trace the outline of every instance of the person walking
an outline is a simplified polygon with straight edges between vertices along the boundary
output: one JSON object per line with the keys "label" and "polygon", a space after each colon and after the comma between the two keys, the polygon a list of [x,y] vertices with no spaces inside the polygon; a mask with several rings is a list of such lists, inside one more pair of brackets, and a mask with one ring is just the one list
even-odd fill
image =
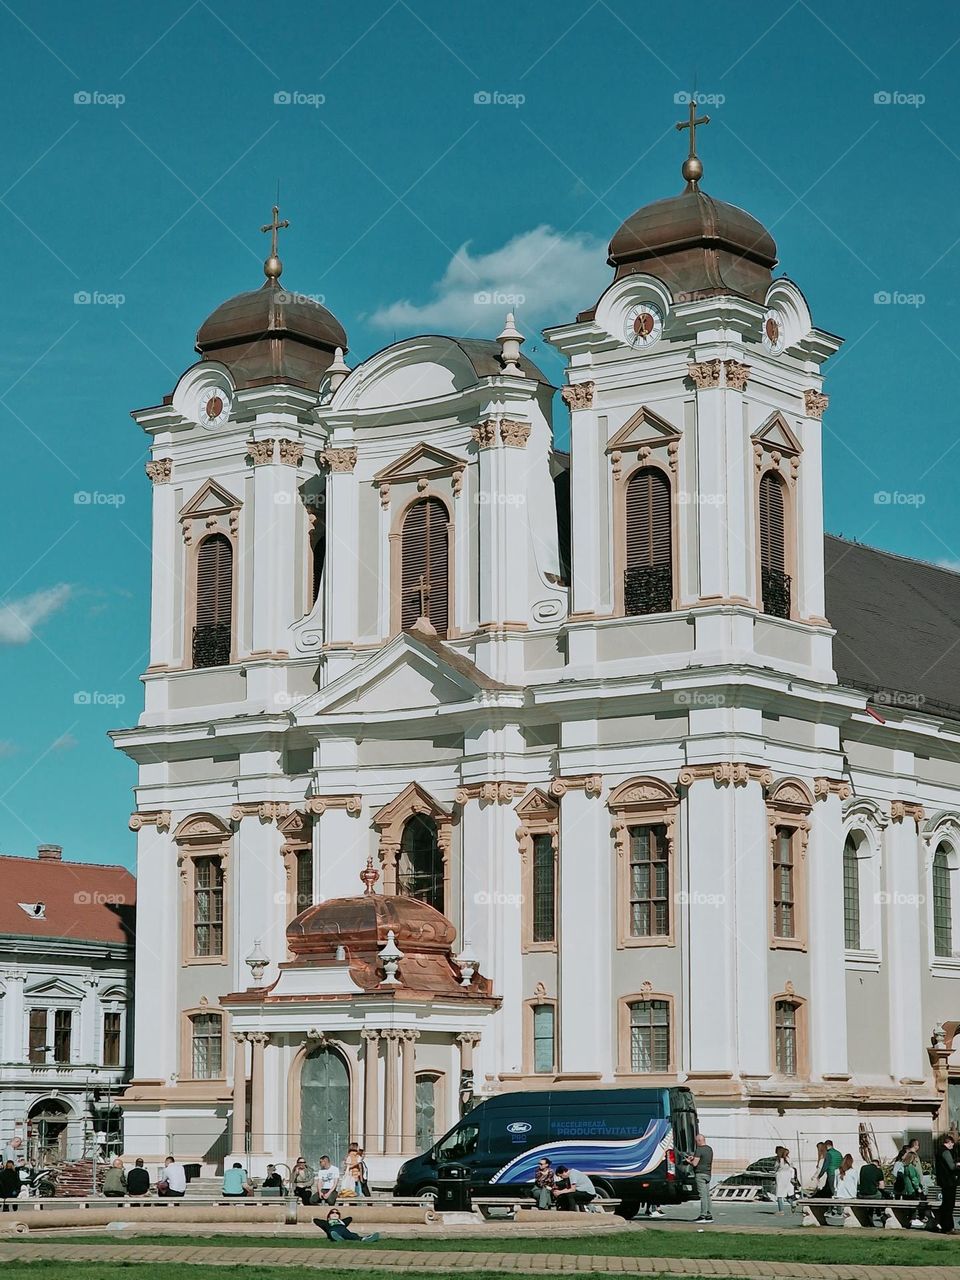
{"label": "person walking", "polygon": [[945,1234],[951,1234],[955,1232],[954,1216],[957,1188],[958,1172],[955,1153],[955,1139],[949,1134],[943,1138],[935,1159],[935,1177],[941,1191],[941,1203],[934,1220],[933,1229]]}
{"label": "person walking", "polygon": [[822,1195],[826,1197],[833,1197],[836,1193],[836,1178],[842,1159],[841,1154],[830,1139],[824,1141],[825,1154],[823,1160],[823,1170],[825,1174],[825,1183]]}
{"label": "person walking", "polygon": [[[16,1201],[20,1195],[21,1185],[19,1174],[12,1159],[8,1159],[0,1169],[0,1197],[3,1212],[16,1211]],[[11,1206],[10,1201],[14,1202]]]}
{"label": "person walking", "polygon": [[369,1183],[369,1173],[367,1164],[365,1160],[365,1155],[364,1148],[360,1147],[357,1153],[358,1157],[357,1168],[357,1190],[359,1195],[366,1198],[371,1198],[371,1193]]}
{"label": "person walking", "polygon": [[106,1173],[102,1186],[102,1195],[108,1198],[123,1198],[127,1193],[127,1179],[122,1159],[117,1156]]}
{"label": "person walking", "polygon": [[783,1146],[776,1146],[775,1151],[776,1158],[775,1173],[775,1191],[777,1206],[777,1216],[783,1216],[788,1203],[792,1206],[796,1176],[796,1171],[789,1158],[789,1150]]}
{"label": "person walking", "polygon": [[707,1143],[703,1133],[697,1133],[695,1137],[695,1149],[692,1155],[686,1156],[686,1162],[694,1169],[695,1183],[700,1201],[700,1212],[695,1222],[713,1222],[710,1192],[710,1185],[712,1172],[713,1150]]}
{"label": "person walking", "polygon": [[597,1197],[596,1189],[590,1178],[585,1173],[559,1164],[556,1169],[556,1180],[552,1193],[557,1203],[558,1210],[581,1211]]}
{"label": "person walking", "polygon": [[222,1196],[232,1198],[249,1196],[252,1192],[252,1186],[249,1181],[248,1176],[240,1162],[234,1162],[231,1168],[224,1170],[222,1182]]}
{"label": "person walking", "polygon": [[131,1196],[146,1196],[150,1189],[150,1177],[144,1166],[143,1158],[137,1158],[134,1167],[128,1172],[126,1182],[127,1194]]}
{"label": "person walking", "polygon": [[304,1157],[300,1156],[296,1161],[292,1170],[291,1180],[293,1193],[303,1204],[308,1205],[311,1200],[314,1174],[305,1161]]}
{"label": "person walking", "polygon": [[316,1176],[316,1203],[335,1204],[340,1184],[340,1174],[339,1169],[332,1165],[329,1156],[323,1155],[320,1160],[320,1166]]}
{"label": "person walking", "polygon": [[171,1155],[165,1158],[163,1177],[157,1182],[157,1189],[158,1195],[176,1198],[184,1198],[186,1190],[187,1182],[185,1169],[182,1163],[176,1160]]}
{"label": "person walking", "polygon": [[549,1210],[555,1208],[553,1193],[556,1181],[552,1163],[548,1158],[541,1158],[537,1164],[532,1192],[533,1198],[539,1210]]}

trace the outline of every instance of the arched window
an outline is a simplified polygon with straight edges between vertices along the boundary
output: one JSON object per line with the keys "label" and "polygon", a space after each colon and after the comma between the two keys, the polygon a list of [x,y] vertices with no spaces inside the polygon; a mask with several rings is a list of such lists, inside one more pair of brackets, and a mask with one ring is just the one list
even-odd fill
{"label": "arched window", "polygon": [[932,870],[934,945],[934,954],[938,957],[950,957],[953,953],[952,920],[952,874],[949,860],[950,852],[946,845],[940,843],[934,856]]}
{"label": "arched window", "polygon": [[222,1078],[222,1015],[215,1013],[202,1013],[191,1016],[191,1058],[193,1079],[199,1080]]}
{"label": "arched window", "polygon": [[425,498],[414,503],[407,511],[402,525],[401,584],[401,628],[408,631],[422,615],[428,619],[440,637],[446,637],[449,621],[449,516],[445,505],[437,498]]}
{"label": "arched window", "polygon": [[759,487],[759,526],[762,606],[763,612],[772,616],[789,618],[791,606],[791,580],[786,571],[786,542],[785,505],[783,481],[775,472],[767,471],[761,476]]}
{"label": "arched window", "polygon": [[847,950],[861,950],[860,873],[858,850],[855,838],[850,833],[846,839],[843,851],[843,876],[844,928],[845,946]]}
{"label": "arched window", "polygon": [[195,624],[193,630],[192,655],[194,668],[205,668],[229,664],[231,657],[233,574],[233,549],[229,538],[223,534],[215,533],[200,542],[197,553]]}
{"label": "arched window", "polygon": [[800,1019],[802,1011],[799,1002],[787,999],[783,999],[775,1001],[775,1065],[777,1074],[783,1076],[797,1076],[800,1072]]}
{"label": "arched window", "polygon": [[439,843],[436,823],[431,817],[417,813],[406,821],[403,829],[398,868],[398,893],[425,902],[442,913],[444,906],[443,859]]}
{"label": "arched window", "polygon": [[415,1090],[416,1116],[416,1152],[425,1152],[434,1145],[437,1135],[437,1119],[440,1108],[440,1076],[434,1073],[424,1073],[416,1075]]}
{"label": "arched window", "polygon": [[673,603],[671,501],[670,480],[658,467],[641,467],[632,474],[626,486],[625,511],[624,612],[630,616],[670,611]]}

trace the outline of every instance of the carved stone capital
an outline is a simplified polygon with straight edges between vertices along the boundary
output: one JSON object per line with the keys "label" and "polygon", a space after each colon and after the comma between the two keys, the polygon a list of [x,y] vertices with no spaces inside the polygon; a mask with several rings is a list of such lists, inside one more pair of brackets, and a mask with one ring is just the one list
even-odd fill
{"label": "carved stone capital", "polygon": [[698,390],[719,387],[720,383],[722,365],[720,359],[715,359],[700,363],[694,362],[688,363],[688,374]]}
{"label": "carved stone capital", "polygon": [[773,775],[770,770],[740,762],[719,762],[711,764],[688,765],[678,772],[677,782],[680,787],[688,787],[698,780],[711,780],[717,785],[745,786],[752,780],[758,781],[765,790],[773,784]]}
{"label": "carved stone capital", "polygon": [[353,473],[357,460],[357,450],[354,446],[344,448],[329,448],[322,451],[318,456],[320,464],[327,467],[332,473]]}
{"label": "carved stone capital", "polygon": [[267,464],[273,462],[275,443],[274,438],[265,438],[257,440],[252,439],[247,442],[247,454],[254,466]]}
{"label": "carved stone capital", "polygon": [[380,1030],[371,1028],[363,1028],[360,1033],[360,1038],[367,1043],[368,1047],[372,1046],[375,1048],[380,1038],[381,1034]]}
{"label": "carved stone capital", "polygon": [[504,445],[514,448],[525,448],[531,431],[531,425],[518,421],[505,419],[500,422],[500,435]]}
{"label": "carved stone capital", "polygon": [[731,389],[744,392],[747,386],[751,366],[732,359],[723,362],[725,374],[726,386]]}
{"label": "carved stone capital", "polygon": [[843,801],[850,798],[852,791],[850,784],[842,780],[816,777],[813,786],[815,800],[822,801],[827,799],[831,794],[836,795]]}
{"label": "carved stone capital", "polygon": [[316,816],[320,816],[329,809],[343,809],[352,816],[358,816],[362,809],[362,797],[359,793],[338,795],[313,796],[307,799],[303,806],[304,812]]}
{"label": "carved stone capital", "polygon": [[232,821],[239,822],[245,818],[255,816],[264,824],[288,817],[290,812],[290,805],[284,802],[272,801],[238,803],[231,808],[230,816]]}
{"label": "carved stone capital", "polygon": [[823,415],[829,404],[829,396],[822,392],[812,389],[806,389],[803,393],[805,414],[809,418],[822,419]]}
{"label": "carved stone capital", "polygon": [[593,407],[595,383],[590,381],[565,385],[561,390],[561,395],[564,402],[570,410],[588,409]]}
{"label": "carved stone capital", "polygon": [[569,790],[583,790],[585,795],[590,798],[598,798],[602,791],[602,774],[592,774],[575,777],[558,777],[553,779],[549,785],[548,791],[551,796],[559,799]]}
{"label": "carved stone capital", "polygon": [[282,438],[278,441],[279,449],[279,459],[281,463],[298,468],[302,464],[304,455],[304,447],[302,443],[289,439]]}
{"label": "carved stone capital", "polygon": [[166,810],[136,812],[132,814],[128,822],[129,829],[136,832],[149,825],[155,826],[158,832],[170,831],[171,821],[171,812]]}
{"label": "carved stone capital", "polygon": [[496,442],[496,420],[489,419],[480,422],[472,427],[472,436],[480,449],[493,447]]}
{"label": "carved stone capital", "polygon": [[915,820],[918,830],[926,815],[923,806],[918,803],[895,801],[891,803],[891,818],[893,822],[900,823],[909,818]]}
{"label": "carved stone capital", "polygon": [[149,461],[145,465],[145,471],[148,477],[154,485],[166,483],[171,479],[173,462],[171,458],[161,458]]}

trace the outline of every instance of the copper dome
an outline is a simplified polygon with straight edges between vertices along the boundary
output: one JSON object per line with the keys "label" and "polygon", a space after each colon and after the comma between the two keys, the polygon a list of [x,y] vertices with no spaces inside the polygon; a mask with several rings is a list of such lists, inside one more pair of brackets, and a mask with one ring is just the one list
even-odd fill
{"label": "copper dome", "polygon": [[320,958],[333,954],[338,946],[359,950],[381,949],[387,941],[388,932],[392,930],[400,950],[448,952],[456,936],[455,927],[445,916],[425,902],[409,897],[371,893],[357,896],[330,899],[306,909],[287,926],[287,936],[290,949],[297,956],[308,955]]}
{"label": "copper dome", "polygon": [[735,206],[716,200],[691,184],[679,195],[646,205],[627,218],[610,241],[608,263],[616,269],[615,280],[634,272],[646,272],[664,281],[677,300],[733,293],[762,302],[770,285],[772,268],[776,265],[776,244],[767,230],[752,215]]}
{"label": "copper dome", "polygon": [[347,350],[347,336],[339,321],[320,303],[309,297],[286,288],[275,278],[268,278],[260,288],[239,294],[222,303],[203,323],[197,333],[196,349],[204,359],[218,361],[229,367],[238,388],[278,382],[287,382],[315,390],[338,349]]}

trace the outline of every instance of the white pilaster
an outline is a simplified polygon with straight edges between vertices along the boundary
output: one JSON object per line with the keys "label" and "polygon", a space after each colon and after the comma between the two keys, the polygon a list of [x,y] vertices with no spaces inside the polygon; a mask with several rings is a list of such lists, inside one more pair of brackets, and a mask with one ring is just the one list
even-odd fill
{"label": "white pilaster", "polygon": [[923,910],[922,847],[915,820],[907,814],[901,821],[891,822],[884,832],[884,867],[885,873],[883,917],[886,941],[886,962],[884,968],[888,977],[890,1006],[890,1051],[891,1073],[895,1081],[924,1079],[930,1072],[924,1048],[930,1028],[923,1028],[922,971],[925,961],[921,940],[921,915]]}
{"label": "white pilaster", "polygon": [[824,800],[817,801],[810,816],[811,826],[807,848],[808,942],[810,957],[810,1032],[811,1072],[813,1076],[846,1075],[848,1071],[843,898],[843,842],[841,800],[832,790]]}
{"label": "white pilaster", "polygon": [[183,656],[183,614],[180,596],[180,568],[183,558],[182,536],[177,519],[176,496],[178,491],[169,481],[152,485],[152,563],[150,667],[178,666]]}
{"label": "white pilaster", "polygon": [[612,587],[610,569],[609,491],[609,465],[605,454],[607,417],[596,414],[591,395],[589,407],[571,409],[570,445],[571,451],[571,541],[572,613],[606,613],[612,609]]}
{"label": "white pilaster", "polygon": [[728,594],[728,521],[731,515],[726,511],[727,427],[727,400],[729,393],[719,385],[698,388],[696,400],[696,448],[697,468],[695,501],[689,504],[697,529],[699,592],[701,598],[725,598]]}
{"label": "white pilaster", "polygon": [[732,881],[734,902],[721,906],[737,940],[737,1060],[741,1075],[767,1076],[771,1069],[769,959],[768,943],[769,923],[769,830],[762,788],[758,781],[751,779],[746,786],[732,789],[736,838],[736,850]]}
{"label": "white pilaster", "polygon": [[359,559],[359,529],[357,480],[350,459],[356,455],[350,448],[326,450],[331,460],[327,482],[327,546],[324,572],[325,580],[325,640],[327,644],[354,644],[358,633],[358,594],[361,582],[367,580]]}
{"label": "white pilaster", "polygon": [[135,983],[134,1070],[135,1079],[167,1081],[178,1070],[177,1049],[179,1027],[178,982],[180,971],[180,941],[177,918],[180,914],[180,879],[177,866],[177,850],[170,832],[159,832],[154,825],[143,825],[137,833],[137,947]]}
{"label": "white pilaster", "polygon": [[299,498],[297,491],[297,469],[280,461],[278,441],[274,446],[273,460],[254,466],[254,529],[252,590],[253,604],[251,653],[272,655],[286,650],[288,629],[295,616],[296,523]]}
{"label": "white pilaster", "polygon": [[285,930],[286,916],[286,875],[280,849],[284,839],[273,821],[262,822],[256,814],[238,820],[228,872],[228,884],[231,897],[233,943],[230,951],[234,989],[242,990],[252,985],[253,979],[245,960],[257,939],[271,963],[264,973],[262,983],[267,985],[277,977],[276,965],[287,958]]}
{"label": "white pilaster", "polygon": [[26,1050],[27,1035],[24,1012],[24,987],[27,975],[25,971],[17,969],[7,969],[1,977],[6,990],[3,995],[2,1048],[2,1061],[10,1063],[23,1063],[26,1059]]}

